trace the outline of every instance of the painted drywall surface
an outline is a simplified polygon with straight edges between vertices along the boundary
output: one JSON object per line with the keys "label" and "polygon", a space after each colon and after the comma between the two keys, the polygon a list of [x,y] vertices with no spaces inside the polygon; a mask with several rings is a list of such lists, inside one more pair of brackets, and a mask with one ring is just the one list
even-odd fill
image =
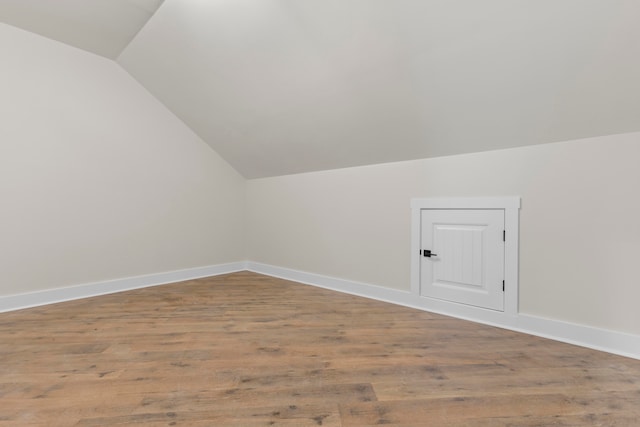
{"label": "painted drywall surface", "polygon": [[0,4],[0,19],[10,25],[24,29],[112,59],[116,58],[141,29],[161,4],[163,0],[67,0],[61,1],[39,0],[3,0]]}
{"label": "painted drywall surface", "polygon": [[640,132],[588,139],[472,154],[252,180],[248,181],[248,256],[254,261],[393,288],[410,290],[410,198],[416,197],[522,196],[520,222],[520,312],[528,314],[625,332],[640,334],[640,313],[637,309],[640,293],[636,266],[640,253],[640,200],[638,196],[640,145]]}
{"label": "painted drywall surface", "polygon": [[246,177],[253,178],[497,149],[627,132],[640,131],[640,49],[639,2],[635,0],[564,0],[560,1],[464,0],[267,0],[199,1],[167,0],[117,60],[124,67]]}
{"label": "painted drywall surface", "polygon": [[2,275],[1,296],[99,281],[244,260],[243,235],[244,179],[114,62],[0,23],[0,50],[2,57],[0,72],[0,202],[0,259]]}

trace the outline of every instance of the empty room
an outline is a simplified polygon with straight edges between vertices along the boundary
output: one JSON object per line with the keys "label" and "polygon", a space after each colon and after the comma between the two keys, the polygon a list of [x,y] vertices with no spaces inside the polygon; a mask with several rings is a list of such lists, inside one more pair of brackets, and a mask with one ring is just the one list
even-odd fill
{"label": "empty room", "polygon": [[423,426],[640,426],[640,210],[640,0],[0,0],[0,426]]}

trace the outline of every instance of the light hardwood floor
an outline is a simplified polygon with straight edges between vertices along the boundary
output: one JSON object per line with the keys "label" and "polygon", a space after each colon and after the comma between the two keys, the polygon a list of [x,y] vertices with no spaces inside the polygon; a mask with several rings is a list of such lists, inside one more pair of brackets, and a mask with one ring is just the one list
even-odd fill
{"label": "light hardwood floor", "polygon": [[640,362],[548,340],[245,272],[0,314],[0,426],[106,426],[119,425],[170,426],[455,426],[640,426]]}

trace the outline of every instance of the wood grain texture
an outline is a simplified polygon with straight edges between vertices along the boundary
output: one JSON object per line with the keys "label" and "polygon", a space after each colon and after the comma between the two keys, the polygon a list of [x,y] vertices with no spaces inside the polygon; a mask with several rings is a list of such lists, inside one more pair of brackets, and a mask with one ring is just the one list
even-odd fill
{"label": "wood grain texture", "polygon": [[640,361],[358,297],[346,295],[252,273],[242,272],[2,314],[0,318],[0,426],[340,426],[480,426],[640,426]]}

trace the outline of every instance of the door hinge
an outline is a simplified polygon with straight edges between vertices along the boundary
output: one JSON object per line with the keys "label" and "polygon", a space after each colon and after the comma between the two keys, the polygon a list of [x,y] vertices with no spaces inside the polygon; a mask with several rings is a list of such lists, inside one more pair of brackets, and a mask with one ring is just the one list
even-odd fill
{"label": "door hinge", "polygon": [[506,230],[503,230],[503,242],[506,242]]}
{"label": "door hinge", "polygon": [[503,285],[502,289],[504,293],[505,290],[505,281],[504,279],[502,285]]}

